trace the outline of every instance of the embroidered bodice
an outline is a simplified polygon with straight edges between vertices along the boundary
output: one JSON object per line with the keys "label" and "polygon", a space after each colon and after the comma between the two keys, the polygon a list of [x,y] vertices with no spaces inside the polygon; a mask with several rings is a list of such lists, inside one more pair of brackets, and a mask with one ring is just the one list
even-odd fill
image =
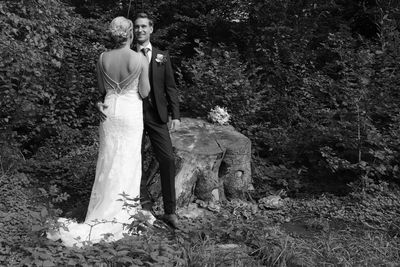
{"label": "embroidered bodice", "polygon": [[111,94],[111,93],[119,95],[124,94],[130,91],[138,92],[138,87],[140,71],[140,65],[122,81],[121,82],[117,82],[110,77],[106,72],[104,69],[103,64],[103,52],[100,56],[100,67],[104,82],[104,84],[107,94]]}

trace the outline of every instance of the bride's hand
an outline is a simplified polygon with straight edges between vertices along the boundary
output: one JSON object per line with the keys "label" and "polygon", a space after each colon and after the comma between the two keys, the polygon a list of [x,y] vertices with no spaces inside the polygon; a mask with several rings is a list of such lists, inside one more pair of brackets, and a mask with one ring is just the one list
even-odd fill
{"label": "bride's hand", "polygon": [[96,106],[98,111],[99,111],[99,117],[101,122],[104,122],[105,121],[107,117],[105,113],[104,112],[107,107],[108,109],[108,105],[105,104],[101,102],[97,102]]}
{"label": "bride's hand", "polygon": [[174,119],[171,121],[170,132],[173,132],[179,129],[180,127],[180,120],[178,119]]}

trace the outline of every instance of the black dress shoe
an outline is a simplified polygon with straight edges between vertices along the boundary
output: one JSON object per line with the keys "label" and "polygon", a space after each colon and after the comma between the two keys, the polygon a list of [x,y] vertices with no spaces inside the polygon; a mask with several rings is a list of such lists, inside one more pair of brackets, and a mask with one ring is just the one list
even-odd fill
{"label": "black dress shoe", "polygon": [[153,206],[153,203],[149,202],[144,202],[146,203],[142,203],[141,206],[143,210],[146,210],[151,212],[153,209],[152,210]]}
{"label": "black dress shoe", "polygon": [[166,224],[175,229],[180,229],[179,222],[178,218],[176,214],[165,214],[165,215],[160,218],[166,223]]}

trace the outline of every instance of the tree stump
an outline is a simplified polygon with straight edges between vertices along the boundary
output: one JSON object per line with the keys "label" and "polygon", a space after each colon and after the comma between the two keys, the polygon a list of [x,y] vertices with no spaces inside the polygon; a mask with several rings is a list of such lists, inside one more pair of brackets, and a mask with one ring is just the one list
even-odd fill
{"label": "tree stump", "polygon": [[[176,185],[177,207],[187,206],[196,199],[208,202],[213,202],[230,198],[239,198],[253,188],[251,180],[251,143],[249,139],[235,130],[232,126],[224,126],[212,124],[199,119],[186,118],[182,118],[180,129],[171,134],[172,143],[174,148],[176,167]],[[156,201],[160,200],[161,196],[161,189],[157,161],[153,158],[145,173],[148,175],[148,187],[151,198]]]}

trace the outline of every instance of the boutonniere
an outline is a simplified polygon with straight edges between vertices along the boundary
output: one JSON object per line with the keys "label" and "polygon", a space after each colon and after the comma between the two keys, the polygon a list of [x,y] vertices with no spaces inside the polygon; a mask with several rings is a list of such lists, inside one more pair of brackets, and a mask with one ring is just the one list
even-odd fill
{"label": "boutonniere", "polygon": [[166,57],[162,54],[157,54],[155,60],[157,62],[161,64],[163,64],[167,62],[167,61]]}

